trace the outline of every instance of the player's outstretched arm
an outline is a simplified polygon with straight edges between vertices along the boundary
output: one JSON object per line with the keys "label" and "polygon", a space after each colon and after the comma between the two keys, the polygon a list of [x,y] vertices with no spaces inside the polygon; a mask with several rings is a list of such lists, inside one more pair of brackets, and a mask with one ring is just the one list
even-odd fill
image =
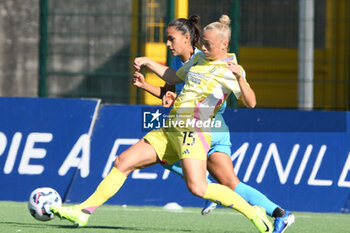
{"label": "player's outstretched arm", "polygon": [[158,98],[161,98],[161,91],[162,93],[161,87],[150,85],[152,84],[147,83],[143,75],[138,75],[133,77],[132,82],[134,86],[141,88]]}
{"label": "player's outstretched arm", "polygon": [[244,74],[245,76],[243,68],[239,65],[232,62],[228,62],[228,68],[235,76],[240,87],[241,91],[241,97],[240,97],[245,106],[249,108],[254,108],[256,105],[256,98],[255,94],[253,90],[245,80],[243,77]]}
{"label": "player's outstretched arm", "polygon": [[144,66],[148,67],[149,69],[161,78],[168,83],[173,84],[175,84],[183,82],[176,74],[175,70],[171,68],[158,63],[147,57],[139,57],[134,59],[133,67],[138,71]]}
{"label": "player's outstretched arm", "polygon": [[133,78],[132,81],[133,85],[135,86],[143,89],[151,94],[156,97],[162,99],[164,95],[167,91],[174,91],[175,87],[166,83],[163,87],[155,86],[147,82],[146,81],[143,75],[142,76],[138,76]]}

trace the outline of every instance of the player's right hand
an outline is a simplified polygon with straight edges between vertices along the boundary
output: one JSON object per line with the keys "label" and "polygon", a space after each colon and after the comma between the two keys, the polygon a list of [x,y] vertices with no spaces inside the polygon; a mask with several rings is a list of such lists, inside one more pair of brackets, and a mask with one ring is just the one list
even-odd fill
{"label": "player's right hand", "polygon": [[147,63],[147,57],[138,57],[134,59],[133,66],[136,71],[140,71],[143,65],[144,67]]}
{"label": "player's right hand", "polygon": [[134,86],[142,88],[143,87],[145,83],[145,79],[143,75],[140,73],[136,71],[133,76],[132,82]]}
{"label": "player's right hand", "polygon": [[176,93],[169,91],[167,91],[164,95],[162,99],[162,106],[165,107],[169,107],[173,106],[174,103],[177,97]]}

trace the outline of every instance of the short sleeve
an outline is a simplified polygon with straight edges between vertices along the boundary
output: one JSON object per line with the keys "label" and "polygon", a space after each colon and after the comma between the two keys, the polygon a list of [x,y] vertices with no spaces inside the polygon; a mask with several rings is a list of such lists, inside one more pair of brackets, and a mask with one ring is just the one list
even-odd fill
{"label": "short sleeve", "polygon": [[[229,70],[227,69],[223,76],[223,84],[224,86],[232,91],[237,99],[241,96],[241,90],[238,83],[236,78],[234,74]],[[240,66],[241,68],[242,77],[243,77],[246,82],[246,73],[242,66]]]}
{"label": "short sleeve", "polygon": [[176,73],[176,74],[180,79],[185,80],[186,77],[190,69],[193,65],[194,64],[196,63],[198,59],[199,53],[197,54],[190,60],[180,68],[178,70]]}

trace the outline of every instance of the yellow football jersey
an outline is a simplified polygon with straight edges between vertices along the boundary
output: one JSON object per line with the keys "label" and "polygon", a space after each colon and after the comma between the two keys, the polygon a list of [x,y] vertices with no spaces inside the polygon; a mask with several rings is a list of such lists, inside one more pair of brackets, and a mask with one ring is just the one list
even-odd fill
{"label": "yellow football jersey", "polygon": [[[228,98],[229,94],[233,92],[237,99],[241,96],[241,91],[235,76],[227,67],[227,61],[231,60],[237,64],[236,55],[231,53],[227,59],[216,61],[211,61],[205,58],[204,53],[198,53],[195,57],[177,71],[177,76],[184,80],[185,84],[181,92],[175,101],[173,110],[171,114],[191,116],[198,120],[205,120],[213,117],[219,110],[224,101]],[[242,75],[245,80],[245,72],[242,67]]]}

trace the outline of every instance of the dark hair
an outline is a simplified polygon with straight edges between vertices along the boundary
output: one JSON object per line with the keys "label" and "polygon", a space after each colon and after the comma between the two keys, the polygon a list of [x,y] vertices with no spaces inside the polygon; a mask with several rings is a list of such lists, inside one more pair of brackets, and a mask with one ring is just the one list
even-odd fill
{"label": "dark hair", "polygon": [[168,24],[168,27],[173,26],[179,31],[181,31],[183,35],[187,33],[191,34],[190,35],[192,47],[193,46],[199,47],[200,41],[200,35],[201,31],[199,26],[199,22],[200,18],[198,15],[192,15],[188,18],[190,19],[180,18],[176,19],[172,21]]}

